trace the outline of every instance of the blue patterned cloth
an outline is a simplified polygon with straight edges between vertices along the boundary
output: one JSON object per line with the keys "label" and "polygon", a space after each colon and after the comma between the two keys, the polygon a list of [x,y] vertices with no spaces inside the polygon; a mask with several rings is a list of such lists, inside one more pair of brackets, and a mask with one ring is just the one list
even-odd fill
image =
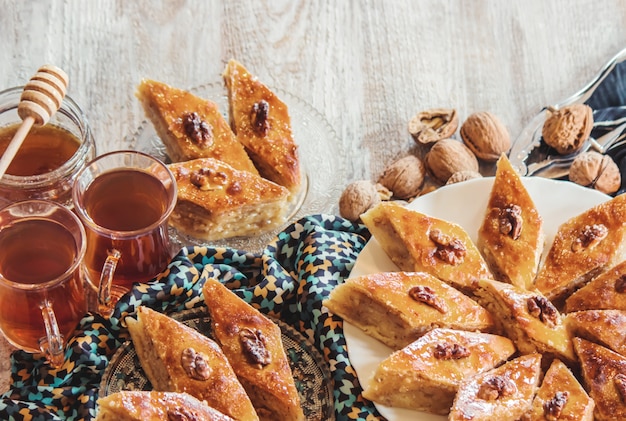
{"label": "blue patterned cloth", "polygon": [[337,420],[375,420],[382,419],[372,404],[361,396],[361,388],[347,354],[341,319],[322,309],[322,301],[336,285],[349,275],[358,255],[371,235],[364,227],[336,216],[312,215],[293,223],[283,231],[259,255],[227,248],[195,247],[183,248],[172,260],[166,270],[149,283],[137,285],[119,301],[111,318],[107,320],[97,315],[87,314],[81,321],[66,350],[66,361],[60,369],[52,370],[40,356],[18,351],[12,355],[12,384],[0,402],[0,420],[91,420],[95,417],[98,388],[102,375],[114,353],[129,337],[123,321],[126,316],[134,313],[139,305],[147,306],[168,314],[203,305],[202,286],[207,277],[215,277],[260,311],[285,322],[295,328],[313,343],[328,363],[334,384],[334,405]]}

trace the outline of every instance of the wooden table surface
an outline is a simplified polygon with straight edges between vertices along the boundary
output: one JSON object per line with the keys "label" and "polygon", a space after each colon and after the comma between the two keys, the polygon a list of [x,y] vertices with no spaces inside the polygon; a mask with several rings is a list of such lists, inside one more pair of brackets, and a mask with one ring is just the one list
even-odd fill
{"label": "wooden table surface", "polygon": [[[0,0],[0,89],[24,84],[42,64],[51,63],[63,68],[70,76],[69,95],[80,104],[91,125],[99,153],[133,147],[132,134],[144,121],[144,113],[134,94],[136,85],[146,76],[185,89],[219,80],[227,59],[236,58],[268,85],[284,90],[312,105],[328,120],[342,146],[346,171],[336,182],[343,186],[354,180],[377,178],[388,163],[408,153],[413,143],[407,131],[407,123],[416,112],[433,107],[456,108],[461,120],[475,111],[490,111],[500,117],[514,139],[525,125],[544,105],[555,103],[575,92],[594,76],[602,64],[626,46],[626,3],[622,0],[526,0],[504,1],[366,0],[358,1],[262,0],[160,1],[56,0],[29,2]],[[0,393],[8,389],[11,347],[3,339],[0,345]]]}

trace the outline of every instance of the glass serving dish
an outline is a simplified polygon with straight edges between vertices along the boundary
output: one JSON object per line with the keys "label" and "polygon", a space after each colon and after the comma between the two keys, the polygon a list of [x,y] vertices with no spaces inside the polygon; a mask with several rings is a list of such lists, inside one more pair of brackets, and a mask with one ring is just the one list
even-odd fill
{"label": "glass serving dish", "polygon": [[[272,88],[281,100],[288,106],[294,139],[298,147],[298,152],[303,173],[303,187],[296,200],[292,202],[286,216],[285,223],[273,229],[250,236],[230,238],[208,242],[183,233],[170,226],[170,236],[174,248],[185,246],[200,246],[229,247],[252,252],[259,252],[281,231],[289,224],[300,218],[312,214],[323,213],[338,214],[338,203],[346,177],[344,157],[342,146],[334,130],[321,112],[302,99],[288,92],[276,88]],[[171,162],[163,143],[157,134],[151,122],[146,119],[136,131],[126,139],[131,148],[153,155],[166,163]],[[193,87],[188,91],[216,103],[224,117],[228,119],[228,102],[226,89],[222,83],[215,82]]]}

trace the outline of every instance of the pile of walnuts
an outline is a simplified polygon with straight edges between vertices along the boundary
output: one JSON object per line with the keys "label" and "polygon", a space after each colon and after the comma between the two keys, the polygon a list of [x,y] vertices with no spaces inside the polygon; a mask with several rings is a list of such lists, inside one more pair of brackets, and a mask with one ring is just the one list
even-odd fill
{"label": "pile of walnuts", "polygon": [[[545,143],[562,155],[577,153],[583,148],[584,144],[588,140],[594,124],[592,108],[585,104],[574,104],[558,109],[549,109],[547,117],[542,129],[542,136]],[[610,194],[617,192],[621,185],[621,176],[619,168],[610,156],[596,151],[585,151],[578,154],[571,165],[569,171],[569,181]]]}
{"label": "pile of walnuts", "polygon": [[[341,216],[354,221],[359,220],[360,215],[382,200],[400,200],[409,201],[418,196],[434,190],[441,185],[454,183],[483,176],[479,171],[481,162],[495,162],[502,154],[507,152],[511,145],[510,136],[506,128],[495,115],[489,112],[477,112],[470,115],[460,127],[460,140],[453,138],[459,127],[459,120],[455,109],[438,108],[422,111],[410,120],[408,127],[409,132],[416,143],[427,149],[423,159],[415,155],[408,155],[394,162],[385,169],[377,181],[367,180],[358,180],[347,186],[340,198],[339,209]],[[425,186],[427,178],[432,182]]]}
{"label": "pile of walnuts", "polygon": [[[480,163],[494,163],[502,154],[506,154],[511,146],[510,135],[506,128],[494,114],[483,111],[470,114],[459,129],[460,139],[453,138],[459,127],[459,120],[455,109],[435,108],[420,112],[409,121],[408,130],[415,142],[427,149],[423,159],[415,155],[408,155],[394,162],[385,169],[377,181],[359,180],[348,185],[340,197],[339,206],[340,215],[353,221],[358,221],[361,214],[383,200],[399,200],[410,201],[441,186],[480,177]],[[594,124],[592,109],[584,104],[574,104],[558,109],[550,109],[542,129],[543,141],[561,155],[578,153],[569,169],[569,181],[610,194],[615,193],[621,186],[620,169],[610,156],[594,151],[581,151],[589,137]]]}

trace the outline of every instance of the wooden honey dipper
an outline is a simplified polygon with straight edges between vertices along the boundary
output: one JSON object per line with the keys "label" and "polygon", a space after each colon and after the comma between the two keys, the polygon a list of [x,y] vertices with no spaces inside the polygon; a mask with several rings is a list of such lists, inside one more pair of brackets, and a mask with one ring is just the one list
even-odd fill
{"label": "wooden honey dipper", "polygon": [[60,108],[62,101],[66,94],[68,83],[68,76],[63,70],[52,65],[44,65],[38,69],[37,73],[31,78],[25,86],[18,105],[18,115],[23,120],[0,160],[0,178],[2,178],[33,125],[41,126],[46,124],[54,113]]}

